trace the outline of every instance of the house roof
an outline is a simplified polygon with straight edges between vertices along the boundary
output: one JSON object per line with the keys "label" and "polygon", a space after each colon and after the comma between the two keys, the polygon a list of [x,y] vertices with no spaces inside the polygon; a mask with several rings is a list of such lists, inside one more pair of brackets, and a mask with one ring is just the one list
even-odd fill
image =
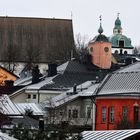
{"label": "house roof", "polygon": [[0,132],[0,140],[18,140],[14,138],[5,133]]}
{"label": "house roof", "polygon": [[114,130],[98,131],[86,131],[82,132],[83,140],[125,140],[131,138],[135,138],[136,135],[140,135],[140,129],[131,129],[133,130],[129,129],[131,130]]}
{"label": "house roof", "polygon": [[22,127],[26,129],[38,129],[39,125],[39,121],[35,119],[31,118],[27,116],[22,117],[24,118],[16,118],[12,119],[12,124],[15,125],[22,124]]}
{"label": "house roof", "polygon": [[139,67],[140,63],[140,62],[136,62],[138,63],[135,63],[131,65],[125,67],[112,73],[113,74],[108,74],[106,78],[105,78],[101,84],[99,89],[97,93],[97,95],[106,95],[115,94],[119,94],[124,95],[122,94],[128,95],[126,94],[133,95],[137,95],[135,94],[139,95],[140,87],[140,81],[139,83],[140,75],[140,68],[139,70],[140,66]]}
{"label": "house roof", "polygon": [[[57,75],[51,77],[47,77],[41,81],[39,83],[30,85],[26,87],[26,90],[67,90],[74,86],[74,84],[78,85],[90,80],[95,80],[97,75],[99,75],[99,71],[92,71],[88,69],[86,64],[83,64],[76,60],[72,60],[74,61],[68,61],[65,63],[57,67]],[[22,81],[19,81],[20,84],[27,82],[30,82],[30,76],[29,78]]]}
{"label": "house roof", "polygon": [[122,68],[116,71],[117,72],[140,72],[140,62],[135,62],[137,63],[134,63],[125,67]]}
{"label": "house roof", "polygon": [[45,107],[57,107],[64,104],[74,100],[79,97],[89,97],[93,96],[95,91],[99,85],[100,84],[96,84],[95,81],[89,81],[82,83],[83,84],[77,86],[76,91],[76,93],[73,92],[73,88],[72,88],[69,90],[59,95],[54,97],[50,100],[45,101],[43,102],[45,105]]}
{"label": "house roof", "polygon": [[[7,17],[0,17],[0,27],[1,41],[1,45],[0,60],[7,60],[7,58],[5,54],[7,46],[8,43],[9,45],[14,46],[13,51],[18,53],[13,54],[16,55],[16,61],[20,62],[27,61],[27,56],[28,58],[29,51],[26,50],[30,50],[30,52],[33,52],[37,54],[41,53],[41,54],[38,59],[36,56],[33,61],[36,62],[51,62],[57,60],[68,60],[69,58],[70,51],[74,49],[74,40],[73,33],[72,20],[70,19],[65,19],[47,18],[43,18],[23,17],[9,17],[5,16]],[[5,43],[4,39],[5,41],[6,39],[6,45]],[[15,44],[16,41],[16,46]]]}
{"label": "house roof", "polygon": [[1,69],[7,72],[11,75],[17,78],[19,78],[17,75],[7,69],[0,65],[0,69]]}
{"label": "house roof", "polygon": [[36,103],[15,103],[16,106],[21,113],[21,114],[25,114],[25,112],[28,108],[29,109],[32,111],[33,111],[33,115],[37,115],[42,116],[44,115],[44,112],[42,106]]}
{"label": "house roof", "polygon": [[59,74],[55,77],[53,78],[51,83],[47,84],[40,88],[43,89],[61,89],[59,90],[65,89],[69,89],[75,85],[73,84],[79,85],[85,82],[85,81],[94,80],[95,80],[97,75],[99,75],[99,71],[97,70],[98,71],[93,71],[88,69],[86,64],[83,64],[76,60],[72,61],[69,61],[62,65],[57,68]]}
{"label": "house roof", "polygon": [[8,95],[1,95],[0,97],[0,101],[1,113],[2,113],[9,116],[19,116],[22,114],[20,112],[13,102],[9,99]]}

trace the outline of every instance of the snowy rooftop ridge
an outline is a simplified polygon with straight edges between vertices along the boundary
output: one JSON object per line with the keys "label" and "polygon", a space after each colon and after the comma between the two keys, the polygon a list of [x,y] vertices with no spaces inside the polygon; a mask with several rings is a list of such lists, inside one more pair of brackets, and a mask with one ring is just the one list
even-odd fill
{"label": "snowy rooftop ridge", "polygon": [[56,107],[70,101],[72,101],[72,100],[77,98],[81,96],[92,96],[94,95],[94,91],[98,88],[99,84],[96,84],[95,81],[88,81],[82,84],[77,86],[76,94],[72,94],[73,92],[73,88],[72,88],[66,92],[59,95],[53,98],[48,101],[44,102],[46,108],[47,107]]}
{"label": "snowy rooftop ridge", "polygon": [[20,112],[14,104],[9,98],[8,95],[1,95],[0,98],[0,104],[1,112],[6,115],[10,115],[8,116],[12,115],[16,115],[15,116],[19,115],[20,117],[21,113]]}
{"label": "snowy rooftop ridge", "polygon": [[46,113],[42,110],[44,109],[38,104],[36,103],[15,103],[16,106],[21,113],[21,114],[25,114],[25,111],[28,109],[32,111],[33,111],[33,115],[37,115],[42,116]]}
{"label": "snowy rooftop ridge", "polygon": [[39,89],[45,85],[50,83],[51,85],[52,83],[52,79],[56,77],[57,75],[51,77],[47,77],[43,80],[38,83],[30,85],[25,88],[28,90],[33,89],[37,90],[35,89]]}

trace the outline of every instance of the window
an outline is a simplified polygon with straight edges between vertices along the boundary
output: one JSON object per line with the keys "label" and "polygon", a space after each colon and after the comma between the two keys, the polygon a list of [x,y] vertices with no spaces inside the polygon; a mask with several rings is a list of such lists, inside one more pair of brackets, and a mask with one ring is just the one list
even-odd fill
{"label": "window", "polygon": [[30,93],[29,95],[28,93],[28,99],[32,98],[31,97]]}
{"label": "window", "polygon": [[102,107],[102,123],[105,123],[106,121],[106,107]]}
{"label": "window", "polygon": [[91,118],[91,108],[92,107],[88,106],[86,108],[86,116],[87,118]]}
{"label": "window", "polygon": [[106,46],[104,49],[105,52],[108,52],[109,50],[108,46],[107,48]]}
{"label": "window", "polygon": [[127,120],[128,110],[128,109],[125,105],[122,109],[122,114],[123,120]]}
{"label": "window", "polygon": [[115,54],[118,54],[118,50],[115,50]]}
{"label": "window", "polygon": [[36,94],[34,94],[33,97],[33,99],[36,99]]}
{"label": "window", "polygon": [[93,47],[90,47],[90,52],[93,52]]}
{"label": "window", "polygon": [[78,118],[78,111],[79,110],[75,109],[73,111],[72,117],[74,118]]}
{"label": "window", "polygon": [[120,48],[124,48],[124,40],[119,40],[119,46]]}
{"label": "window", "polygon": [[124,51],[124,54],[127,54],[127,51]]}
{"label": "window", "polygon": [[114,123],[114,107],[110,107],[110,123]]}
{"label": "window", "polygon": [[68,111],[68,117],[71,118],[72,117],[72,113],[70,109]]}
{"label": "window", "polygon": [[59,112],[60,116],[63,116],[63,111],[61,111]]}

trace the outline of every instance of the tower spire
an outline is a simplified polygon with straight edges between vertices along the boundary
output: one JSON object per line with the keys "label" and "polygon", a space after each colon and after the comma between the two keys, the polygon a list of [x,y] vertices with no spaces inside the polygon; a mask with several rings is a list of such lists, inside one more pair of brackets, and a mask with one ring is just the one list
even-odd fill
{"label": "tower spire", "polygon": [[100,14],[99,18],[100,22],[100,26],[98,30],[98,31],[101,35],[103,33],[102,22],[102,16]]}
{"label": "tower spire", "polygon": [[122,34],[122,32],[121,21],[119,17],[120,15],[119,11],[117,14],[117,19],[115,21],[115,26],[113,30],[113,33],[116,34]]}
{"label": "tower spire", "polygon": [[119,18],[120,13],[118,11],[117,16]]}

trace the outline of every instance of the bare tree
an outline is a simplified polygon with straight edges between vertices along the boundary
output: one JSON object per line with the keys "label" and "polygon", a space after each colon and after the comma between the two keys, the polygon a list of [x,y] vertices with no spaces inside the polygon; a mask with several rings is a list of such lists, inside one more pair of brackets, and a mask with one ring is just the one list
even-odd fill
{"label": "bare tree", "polygon": [[77,55],[77,58],[81,60],[85,60],[85,58],[88,54],[88,38],[85,36],[80,35],[82,34],[77,34],[75,37],[75,43]]}
{"label": "bare tree", "polygon": [[140,46],[135,46],[133,50],[133,54],[137,55],[140,54]]}

